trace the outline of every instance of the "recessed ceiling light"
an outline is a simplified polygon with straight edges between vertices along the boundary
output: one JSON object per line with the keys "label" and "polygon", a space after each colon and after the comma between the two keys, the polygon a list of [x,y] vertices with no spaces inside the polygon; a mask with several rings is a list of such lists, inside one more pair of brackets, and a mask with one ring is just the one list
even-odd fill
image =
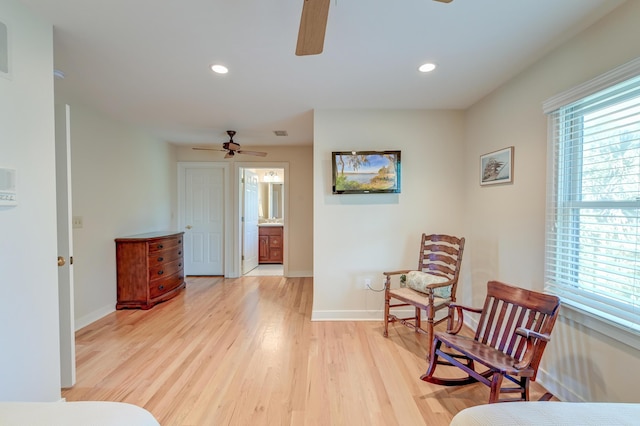
{"label": "recessed ceiling light", "polygon": [[222,65],[216,64],[211,66],[211,70],[219,74],[224,74],[228,73],[228,68]]}
{"label": "recessed ceiling light", "polygon": [[436,65],[432,63],[427,63],[423,64],[418,68],[420,72],[426,73],[429,72],[433,71],[436,67]]}

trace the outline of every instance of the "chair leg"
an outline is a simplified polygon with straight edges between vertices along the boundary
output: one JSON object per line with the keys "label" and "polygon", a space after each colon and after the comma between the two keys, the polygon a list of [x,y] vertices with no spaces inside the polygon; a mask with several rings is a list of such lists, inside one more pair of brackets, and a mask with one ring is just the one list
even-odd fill
{"label": "chair leg", "polygon": [[390,304],[390,295],[388,290],[386,290],[385,293],[385,299],[384,320],[384,330],[383,335],[384,337],[388,337],[388,326],[389,322]]}
{"label": "chair leg", "polygon": [[416,325],[415,331],[418,332],[421,327],[421,309],[417,307],[415,309],[415,327]]}
{"label": "chair leg", "polygon": [[427,311],[427,326],[428,340],[429,338],[428,345],[428,352],[426,353],[430,354],[433,343],[434,335],[434,312],[433,308],[429,305]]}
{"label": "chair leg", "polygon": [[489,403],[495,403],[499,402],[500,391],[503,379],[503,375],[496,372],[494,372],[491,383],[491,390]]}
{"label": "chair leg", "polygon": [[529,389],[530,378],[528,377],[521,377],[520,384],[520,385],[522,389],[521,396],[523,400],[524,401],[528,401],[530,400]]}

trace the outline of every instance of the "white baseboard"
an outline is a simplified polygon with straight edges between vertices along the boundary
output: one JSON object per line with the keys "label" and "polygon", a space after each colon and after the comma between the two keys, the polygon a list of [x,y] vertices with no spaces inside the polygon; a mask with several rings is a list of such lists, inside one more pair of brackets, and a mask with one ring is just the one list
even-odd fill
{"label": "white baseboard", "polygon": [[[329,310],[325,311],[321,310],[312,312],[311,321],[382,321],[384,317],[384,310],[380,309],[378,310]],[[410,317],[414,315],[414,309],[401,309],[397,308],[391,311],[391,313],[399,317]],[[422,319],[426,321],[426,314],[423,309],[422,314]],[[436,319],[438,319],[439,315],[436,315]]]}
{"label": "white baseboard", "polygon": [[94,322],[115,311],[115,303],[101,308],[79,318],[75,318],[75,332]]}
{"label": "white baseboard", "polygon": [[287,277],[295,278],[300,277],[313,277],[313,271],[295,271],[289,270],[288,273]]}
{"label": "white baseboard", "polygon": [[[311,321],[378,321],[382,322],[384,317],[384,310],[379,309],[377,310],[320,310],[312,312]],[[405,309],[401,310],[398,308],[392,311],[392,313],[401,317],[408,317],[414,315],[414,309]],[[426,320],[425,314],[423,310],[422,314],[424,319]]]}
{"label": "white baseboard", "polygon": [[378,310],[374,311],[352,310],[333,310],[329,311],[312,311],[311,321],[382,321],[383,317],[383,312]]}
{"label": "white baseboard", "polygon": [[589,402],[577,393],[560,382],[540,367],[537,374],[536,382],[538,383],[557,398],[562,401],[569,402]]}

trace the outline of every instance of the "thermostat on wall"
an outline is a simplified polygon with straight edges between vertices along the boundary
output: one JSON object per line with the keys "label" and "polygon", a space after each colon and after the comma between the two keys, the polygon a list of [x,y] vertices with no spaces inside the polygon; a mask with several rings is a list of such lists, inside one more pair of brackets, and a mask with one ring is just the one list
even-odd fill
{"label": "thermostat on wall", "polygon": [[16,188],[16,170],[7,168],[0,168],[0,206],[13,206],[17,205]]}

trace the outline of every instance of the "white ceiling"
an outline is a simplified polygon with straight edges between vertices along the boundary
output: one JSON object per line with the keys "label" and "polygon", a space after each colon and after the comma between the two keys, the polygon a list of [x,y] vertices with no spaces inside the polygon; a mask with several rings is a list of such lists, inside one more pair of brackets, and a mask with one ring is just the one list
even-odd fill
{"label": "white ceiling", "polygon": [[[54,25],[54,67],[64,72],[66,79],[56,81],[56,91],[68,99],[93,106],[115,118],[144,127],[163,139],[175,143],[192,145],[225,141],[227,129],[238,130],[237,142],[251,146],[312,144],[313,135],[313,108],[463,109],[473,104],[557,45],[619,5],[622,0],[455,0],[449,4],[425,0],[331,0],[324,51],[321,55],[299,57],[294,54],[303,0],[22,0],[28,7]],[[426,60],[439,65],[431,74],[420,74],[416,68]],[[215,75],[208,67],[217,62],[230,68],[228,75]],[[273,130],[288,130],[288,137],[275,137]]]}

